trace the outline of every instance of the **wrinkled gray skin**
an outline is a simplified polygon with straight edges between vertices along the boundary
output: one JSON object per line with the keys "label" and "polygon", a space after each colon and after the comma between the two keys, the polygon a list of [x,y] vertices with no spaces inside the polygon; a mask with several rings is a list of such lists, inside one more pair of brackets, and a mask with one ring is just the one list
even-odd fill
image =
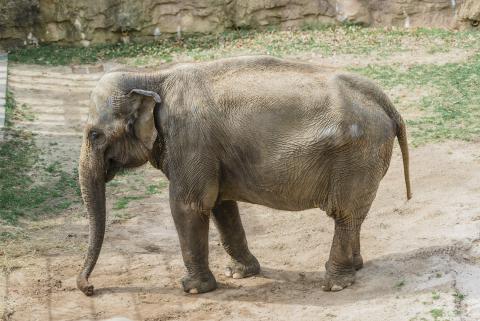
{"label": "wrinkled gray skin", "polygon": [[395,137],[399,140],[403,157],[408,199],[410,195],[408,172],[408,152],[404,122],[386,95],[372,82],[359,76],[347,74],[332,74],[314,65],[258,56],[234,58],[195,64],[184,64],[154,73],[112,72],[102,77],[92,94],[89,118],[85,127],[79,169],[81,188],[90,219],[90,235],[87,257],[77,281],[79,289],[89,296],[94,292],[88,280],[101,250],[105,229],[105,183],[112,179],[119,169],[141,166],[148,161],[168,177],[171,210],[178,233],[187,274],[182,281],[184,291],[192,293],[208,292],[216,288],[216,282],[208,263],[208,233],[210,216],[218,228],[224,248],[232,258],[225,274],[236,279],[258,274],[261,266],[249,250],[237,207],[237,201],[248,202],[282,210],[298,211],[317,207],[324,211],[335,220],[335,230],[329,259],[327,263],[324,290],[339,291],[354,282],[355,272],[364,265],[360,253],[360,227],[374,199],[380,181],[388,169]]}

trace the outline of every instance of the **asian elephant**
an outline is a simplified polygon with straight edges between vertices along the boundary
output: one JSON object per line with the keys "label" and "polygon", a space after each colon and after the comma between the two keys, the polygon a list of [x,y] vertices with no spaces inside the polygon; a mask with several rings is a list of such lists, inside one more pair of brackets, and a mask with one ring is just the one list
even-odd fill
{"label": "asian elephant", "polygon": [[260,265],[248,247],[236,201],[248,202],[282,210],[297,211],[319,207],[336,222],[330,255],[326,265],[324,291],[338,291],[354,283],[355,271],[363,266],[360,248],[360,228],[375,197],[380,182],[389,167],[395,136],[398,140],[402,152],[407,198],[411,197],[409,174],[407,137],[404,121],[384,92],[374,82],[357,75],[332,72],[318,65],[290,61],[264,56],[249,56],[198,63],[180,64],[154,72],[137,72],[118,71],[105,74],[92,92],[89,116],[84,132],[79,165],[79,175],[82,194],[88,213],[90,226],[88,251],[83,268],[77,279],[78,288],[87,295],[93,295],[93,287],[88,280],[100,253],[105,231],[105,185],[120,169],[137,167],[149,162],[169,179],[169,201],[187,273],[182,280],[183,289],[191,294],[214,290],[217,285],[208,263],[208,236],[210,216],[218,228],[224,249],[232,258],[226,270],[227,277],[242,278],[260,273]]}

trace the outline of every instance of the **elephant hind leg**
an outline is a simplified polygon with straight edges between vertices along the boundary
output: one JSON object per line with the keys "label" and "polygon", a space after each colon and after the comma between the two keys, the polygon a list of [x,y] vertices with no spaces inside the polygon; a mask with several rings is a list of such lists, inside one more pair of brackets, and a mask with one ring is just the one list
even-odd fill
{"label": "elephant hind leg", "polygon": [[333,217],[335,221],[335,230],[329,258],[326,264],[326,274],[323,289],[326,291],[339,291],[353,284],[355,280],[355,272],[363,267],[363,260],[360,251],[360,233],[361,225],[365,218],[370,208],[373,199],[370,201],[363,200],[362,205],[357,205],[355,209],[339,211],[334,214],[328,214]]}
{"label": "elephant hind leg", "polygon": [[243,278],[258,274],[260,270],[260,266],[258,260],[251,253],[249,249],[239,213],[237,202],[228,200],[229,201],[222,201],[215,206],[212,211],[215,224],[219,230],[222,244],[225,250],[231,257],[231,261],[226,268],[225,273],[227,276],[235,278]]}

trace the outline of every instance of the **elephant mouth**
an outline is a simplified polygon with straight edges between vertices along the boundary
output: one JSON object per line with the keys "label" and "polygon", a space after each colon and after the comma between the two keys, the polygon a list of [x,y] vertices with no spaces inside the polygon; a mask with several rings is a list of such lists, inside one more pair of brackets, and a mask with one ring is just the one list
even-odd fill
{"label": "elephant mouth", "polygon": [[106,166],[105,177],[105,182],[107,183],[112,180],[115,176],[122,168],[121,164],[117,162],[112,159],[109,159],[107,162]]}

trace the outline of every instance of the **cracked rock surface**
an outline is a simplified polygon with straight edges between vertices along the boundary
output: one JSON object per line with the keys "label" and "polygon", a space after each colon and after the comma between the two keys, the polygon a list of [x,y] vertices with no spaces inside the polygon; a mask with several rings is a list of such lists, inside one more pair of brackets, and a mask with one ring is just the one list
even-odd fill
{"label": "cracked rock surface", "polygon": [[181,32],[198,33],[216,32],[231,28],[254,28],[274,25],[282,28],[299,27],[309,24],[344,22],[366,25],[410,27],[445,27],[474,28],[480,18],[480,8],[477,0],[340,0],[233,0],[229,1],[211,0],[187,0],[183,1],[153,0],[140,1],[132,0],[81,0],[77,1],[61,0],[0,0],[0,45],[7,47],[17,45],[45,43],[56,43],[88,46],[95,43],[140,41],[156,39],[161,36]]}

